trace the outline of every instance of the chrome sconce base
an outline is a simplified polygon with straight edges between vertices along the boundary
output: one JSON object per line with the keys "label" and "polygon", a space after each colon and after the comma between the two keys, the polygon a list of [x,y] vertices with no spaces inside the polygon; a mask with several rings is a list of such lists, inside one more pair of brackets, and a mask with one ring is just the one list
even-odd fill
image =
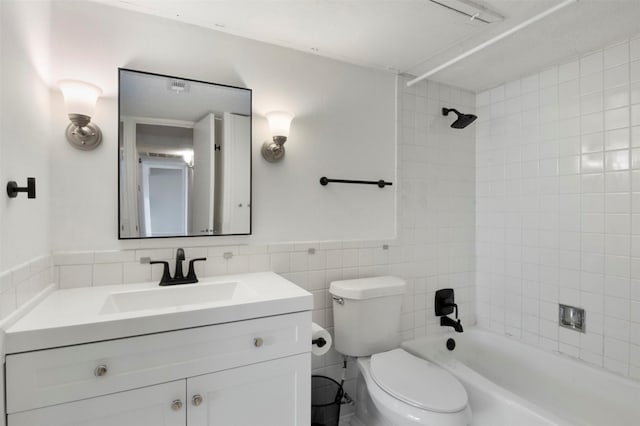
{"label": "chrome sconce base", "polygon": [[280,161],[284,158],[285,152],[284,144],[287,139],[285,136],[274,136],[272,141],[265,141],[262,146],[261,153],[264,159],[269,162],[274,163]]}
{"label": "chrome sconce base", "polygon": [[100,129],[97,125],[90,122],[90,117],[80,114],[69,114],[69,118],[71,122],[66,129],[66,137],[68,142],[77,149],[84,150],[93,150],[102,142],[102,133]]}

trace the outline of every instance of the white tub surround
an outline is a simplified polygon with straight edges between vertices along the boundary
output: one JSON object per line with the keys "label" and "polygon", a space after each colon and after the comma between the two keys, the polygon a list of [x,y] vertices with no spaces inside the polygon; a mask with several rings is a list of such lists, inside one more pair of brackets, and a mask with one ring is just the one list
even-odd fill
{"label": "white tub surround", "polygon": [[[638,36],[565,61],[477,95],[476,217],[476,280],[478,325],[497,333],[516,337],[528,344],[559,352],[636,380],[640,378],[640,203],[640,38]],[[586,310],[586,333],[577,333],[558,327],[558,304],[581,307]]]}
{"label": "white tub surround", "polygon": [[[406,342],[402,346],[409,352],[437,363],[455,375],[466,388],[474,415],[473,426],[548,425],[571,426],[599,426],[603,425],[636,426],[640,417],[640,384],[564,356],[547,352],[505,337],[476,328],[460,333],[452,333],[437,337],[418,339]],[[446,349],[447,338],[453,338],[457,344],[453,352]]]}
{"label": "white tub surround", "polygon": [[[5,369],[6,406],[8,426],[63,426],[73,424],[154,424],[162,417],[166,426],[203,426],[211,424],[208,413],[215,412],[216,422],[297,426],[306,422],[310,416],[311,334],[312,295],[274,273],[257,273],[218,277],[194,284],[166,287],[151,283],[54,291],[6,331],[5,341],[7,350]],[[243,410],[247,400],[252,401],[252,410]]]}

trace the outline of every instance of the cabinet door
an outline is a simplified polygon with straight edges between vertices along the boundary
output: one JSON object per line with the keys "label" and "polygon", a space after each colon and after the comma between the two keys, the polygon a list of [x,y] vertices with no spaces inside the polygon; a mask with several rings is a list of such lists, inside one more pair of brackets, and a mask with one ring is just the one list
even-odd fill
{"label": "cabinet door", "polygon": [[310,354],[307,353],[187,379],[188,412],[187,421],[189,426],[301,426],[310,424]]}
{"label": "cabinet door", "polygon": [[[180,380],[159,385],[92,398],[8,415],[8,426],[185,426],[187,406],[184,402],[185,390],[185,380]],[[180,404],[173,403],[179,400]]]}

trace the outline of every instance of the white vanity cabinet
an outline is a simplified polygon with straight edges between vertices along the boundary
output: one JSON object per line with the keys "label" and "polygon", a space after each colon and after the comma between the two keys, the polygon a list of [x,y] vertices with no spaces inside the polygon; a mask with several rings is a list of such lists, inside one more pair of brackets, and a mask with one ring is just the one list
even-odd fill
{"label": "white vanity cabinet", "polygon": [[6,404],[9,426],[297,426],[308,425],[310,417],[310,368],[311,312],[296,313],[119,339],[6,355]]}

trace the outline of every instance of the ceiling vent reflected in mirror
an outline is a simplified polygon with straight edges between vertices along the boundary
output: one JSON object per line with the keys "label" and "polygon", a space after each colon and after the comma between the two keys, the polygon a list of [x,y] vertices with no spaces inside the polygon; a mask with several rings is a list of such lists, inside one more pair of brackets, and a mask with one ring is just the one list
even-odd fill
{"label": "ceiling vent reflected in mirror", "polygon": [[174,79],[170,79],[169,82],[169,89],[173,91],[177,94],[189,92],[190,87],[189,83],[183,80]]}

